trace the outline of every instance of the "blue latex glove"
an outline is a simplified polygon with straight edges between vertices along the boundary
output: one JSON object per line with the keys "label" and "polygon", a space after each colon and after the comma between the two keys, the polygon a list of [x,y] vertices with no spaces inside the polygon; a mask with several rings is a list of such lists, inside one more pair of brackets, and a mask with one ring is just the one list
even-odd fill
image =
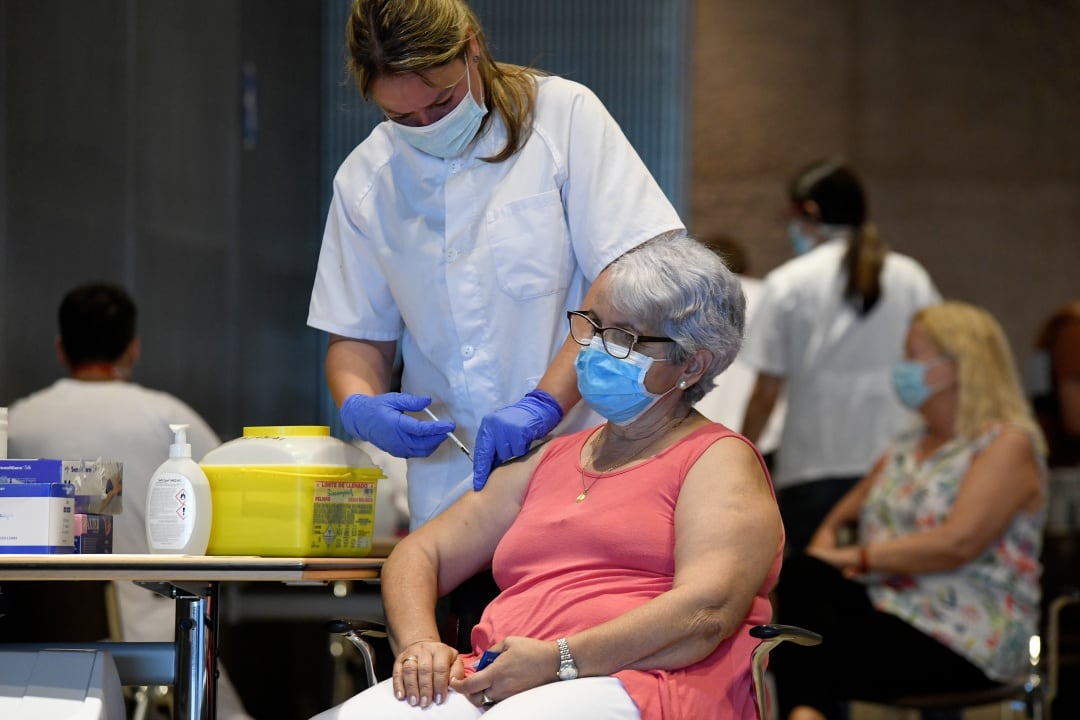
{"label": "blue latex glove", "polygon": [[545,436],[562,420],[563,412],[557,401],[547,392],[537,389],[528,393],[519,401],[484,417],[481,422],[474,450],[474,463],[473,480],[474,490],[478,491],[483,488],[492,469],[503,462],[526,453],[532,442]]}
{"label": "blue latex glove", "polygon": [[341,419],[345,429],[359,439],[369,441],[388,453],[401,458],[430,456],[455,428],[455,423],[447,420],[433,421],[423,421],[404,414],[404,411],[412,412],[421,411],[431,403],[430,397],[398,393],[387,393],[373,396],[354,394],[347,398],[341,408]]}

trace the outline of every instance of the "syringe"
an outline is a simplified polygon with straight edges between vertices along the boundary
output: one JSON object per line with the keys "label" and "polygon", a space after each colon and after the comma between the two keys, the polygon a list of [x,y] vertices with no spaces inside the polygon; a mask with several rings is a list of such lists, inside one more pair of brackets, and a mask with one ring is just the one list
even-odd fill
{"label": "syringe", "polygon": [[[462,442],[452,431],[448,435],[449,439],[464,453],[471,459],[471,454],[467,447]],[[431,420],[435,421],[439,421],[439,419],[428,407],[424,407],[424,411]]]}

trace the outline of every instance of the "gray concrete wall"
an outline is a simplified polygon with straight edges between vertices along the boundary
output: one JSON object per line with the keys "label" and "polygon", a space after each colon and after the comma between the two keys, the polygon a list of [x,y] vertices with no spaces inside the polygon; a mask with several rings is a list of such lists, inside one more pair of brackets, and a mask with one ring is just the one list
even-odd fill
{"label": "gray concrete wall", "polygon": [[[137,379],[188,398],[224,436],[235,436],[243,424],[319,421],[319,339],[303,326],[322,222],[319,200],[319,11],[308,0],[195,0],[187,2],[0,0],[0,199],[0,403],[8,403],[60,374],[52,356],[55,304],[70,285],[96,277],[125,282],[143,307],[144,360]],[[892,246],[923,261],[945,294],[984,305],[999,317],[1022,355],[1040,318],[1080,291],[1080,134],[1080,1],[839,0],[747,2],[699,0],[695,6],[690,226],[697,233],[728,231],[749,245],[753,269],[761,275],[788,257],[780,214],[784,183],[796,167],[817,156],[839,154],[849,157],[866,176],[874,218]],[[260,136],[256,148],[245,151],[239,138],[240,67],[255,59],[260,87]]]}
{"label": "gray concrete wall", "polygon": [[[177,394],[203,414],[224,438],[239,436],[243,425],[317,423],[318,414],[319,337],[304,326],[322,219],[319,207],[320,7],[305,0],[177,0],[148,3],[126,0],[73,3],[60,0],[3,0],[0,18],[6,114],[0,115],[0,159],[4,159],[0,247],[0,404],[7,404],[63,374],[53,355],[56,307],[65,291],[85,281],[102,280],[124,283],[138,302],[143,354],[134,379]],[[241,143],[241,67],[254,62],[259,94],[259,134],[253,148]]]}
{"label": "gray concrete wall", "polygon": [[1029,1],[836,0],[748,2],[697,0],[695,34],[694,161],[690,223],[696,233],[728,231],[748,245],[753,270],[762,275],[789,257],[781,216],[786,180],[802,165],[820,156],[845,155],[866,178],[873,217],[884,237],[898,250],[918,258],[931,272],[945,296],[984,305],[1002,322],[1022,360],[1039,322],[1062,302],[1080,296],[1080,8],[1077,0]]}

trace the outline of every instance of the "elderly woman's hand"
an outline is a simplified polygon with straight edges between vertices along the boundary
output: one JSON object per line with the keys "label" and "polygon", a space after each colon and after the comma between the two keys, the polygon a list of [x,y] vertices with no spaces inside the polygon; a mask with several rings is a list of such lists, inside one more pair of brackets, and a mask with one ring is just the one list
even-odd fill
{"label": "elderly woman's hand", "polygon": [[459,654],[453,647],[440,642],[424,640],[412,643],[401,650],[396,657],[393,669],[393,686],[395,697],[414,706],[426,707],[432,703],[440,704],[446,700],[451,679],[461,678],[464,674],[464,666]]}
{"label": "elderly woman's hand", "polygon": [[521,692],[556,680],[559,663],[558,647],[554,641],[542,641],[529,638],[511,636],[489,648],[500,653],[490,665],[462,680],[455,680],[451,684],[453,690],[467,696],[474,705],[481,706],[489,705]]}

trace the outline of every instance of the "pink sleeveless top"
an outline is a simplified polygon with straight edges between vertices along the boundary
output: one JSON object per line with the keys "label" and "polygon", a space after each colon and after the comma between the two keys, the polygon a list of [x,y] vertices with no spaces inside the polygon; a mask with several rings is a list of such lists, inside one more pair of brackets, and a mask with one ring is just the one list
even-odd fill
{"label": "pink sleeveless top", "polygon": [[[605,474],[586,473],[585,481],[590,487],[585,502],[574,502],[582,487],[581,449],[595,428],[553,439],[529,483],[520,513],[499,544],[493,558],[493,573],[502,593],[490,603],[472,634],[473,649],[481,652],[510,634],[553,641],[607,621],[671,589],[674,571],[674,513],[681,486],[687,472],[708,447],[721,438],[736,437],[753,447],[745,438],[717,423],[693,431],[687,438],[638,466]],[[757,718],[750,671],[750,654],[757,641],[747,634],[750,626],[770,622],[771,608],[767,595],[775,583],[781,566],[782,541],[771,569],[742,624],[703,661],[675,671],[616,671],[645,720]],[[480,653],[463,657],[468,673]]]}

